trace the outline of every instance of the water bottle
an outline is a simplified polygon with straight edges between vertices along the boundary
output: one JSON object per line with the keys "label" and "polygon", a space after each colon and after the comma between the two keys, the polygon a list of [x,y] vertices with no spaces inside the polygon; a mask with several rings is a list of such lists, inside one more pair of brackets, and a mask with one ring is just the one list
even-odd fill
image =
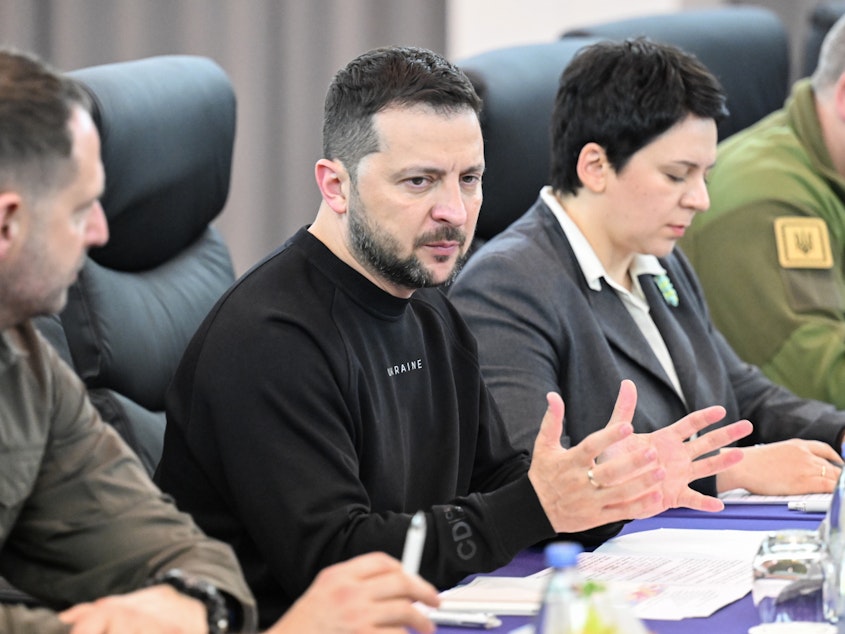
{"label": "water bottle", "polygon": [[534,628],[535,634],[570,634],[581,631],[584,622],[586,609],[581,592],[583,581],[577,569],[577,559],[582,550],[580,544],[569,542],[557,542],[547,546],[545,552],[546,564],[552,568]]}
{"label": "water bottle", "polygon": [[845,536],[843,530],[845,522],[845,470],[843,468],[833,493],[830,507],[819,529],[819,536],[826,547],[828,560],[826,566],[823,590],[823,601],[825,616],[831,622],[839,622],[841,632],[845,626],[845,569],[843,565],[843,557],[845,553]]}

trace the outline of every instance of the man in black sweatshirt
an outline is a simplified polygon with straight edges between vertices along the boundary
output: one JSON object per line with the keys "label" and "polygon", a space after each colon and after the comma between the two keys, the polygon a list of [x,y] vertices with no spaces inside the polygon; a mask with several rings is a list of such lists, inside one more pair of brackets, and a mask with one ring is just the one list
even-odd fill
{"label": "man in black sweatshirt", "polygon": [[422,49],[386,48],[363,54],[336,75],[325,102],[324,153],[314,172],[323,199],[316,219],[241,279],[218,303],[190,343],[169,393],[167,431],[157,480],[206,531],[234,546],[259,605],[261,623],[270,623],[294,601],[323,566],[375,549],[399,555],[412,513],[424,509],[428,527],[420,574],[438,586],[452,585],[468,574],[502,566],[522,549],[560,533],[594,543],[615,534],[622,520],[652,515],[674,505],[717,511],[722,503],[689,490],[687,483],[737,462],[734,449],[694,462],[695,458],[749,433],[748,422],[726,426],[685,444],[684,440],[725,415],[720,407],[697,412],[668,428],[661,443],[632,436],[630,423],[636,399],[632,383],[623,384],[610,425],[569,450],[560,446],[564,404],[552,393],[532,458],[512,448],[494,403],[481,378],[473,336],[438,287],[451,279],[467,255],[481,204],[484,156],[479,117],[481,102],[463,72],[442,58]]}

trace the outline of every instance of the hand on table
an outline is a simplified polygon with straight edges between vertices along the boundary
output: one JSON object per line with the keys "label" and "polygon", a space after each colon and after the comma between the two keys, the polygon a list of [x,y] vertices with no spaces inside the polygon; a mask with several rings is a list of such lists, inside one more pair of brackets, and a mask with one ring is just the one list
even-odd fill
{"label": "hand on table", "polygon": [[177,591],[169,585],[157,585],[130,593],[105,597],[89,603],[79,604],[59,613],[60,620],[71,626],[71,634],[206,634],[208,629],[205,605],[199,601]]}
{"label": "hand on table", "polygon": [[742,448],[744,456],[742,462],[718,476],[717,483],[720,491],[743,488],[754,494],[767,495],[794,495],[816,493],[828,493],[833,491],[840,473],[840,468],[831,463],[841,464],[842,460],[835,450],[823,442],[798,439],[789,440]]}
{"label": "hand on table", "polygon": [[302,597],[297,600],[287,613],[268,630],[266,634],[387,634],[405,632],[408,627],[422,633],[433,633],[436,627],[412,604],[417,601],[436,607],[439,601],[436,589],[418,576],[405,573],[397,560],[383,553],[369,553],[329,567],[322,571]]}

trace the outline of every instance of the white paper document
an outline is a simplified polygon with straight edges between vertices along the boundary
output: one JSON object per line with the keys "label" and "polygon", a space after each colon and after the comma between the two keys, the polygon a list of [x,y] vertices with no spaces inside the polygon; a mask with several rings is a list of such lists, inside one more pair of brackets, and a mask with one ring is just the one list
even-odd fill
{"label": "white paper document", "polygon": [[441,610],[454,610],[488,612],[500,615],[532,615],[537,613],[542,595],[547,581],[542,572],[528,577],[503,577],[491,576],[477,577],[469,584],[441,592]]}
{"label": "white paper document", "polygon": [[620,536],[579,559],[579,568],[586,578],[606,581],[626,596],[633,605],[635,614],[641,619],[670,620],[710,616],[717,610],[741,598],[751,590],[753,559],[766,532],[729,530],[659,529]]}
{"label": "white paper document", "polygon": [[781,504],[786,505],[790,502],[809,502],[822,504],[829,506],[832,496],[830,493],[825,493],[779,496],[774,496],[753,494],[744,489],[733,489],[719,494],[719,498],[726,504]]}
{"label": "white paper document", "polygon": [[[766,532],[727,530],[659,529],[618,536],[591,553],[582,554],[578,561],[583,577],[604,582],[632,604],[635,615],[641,619],[670,620],[710,616],[717,610],[745,596],[751,590],[753,558]],[[487,611],[497,614],[533,614],[538,610],[549,569],[528,577],[478,577],[471,583],[441,593],[442,609]]]}

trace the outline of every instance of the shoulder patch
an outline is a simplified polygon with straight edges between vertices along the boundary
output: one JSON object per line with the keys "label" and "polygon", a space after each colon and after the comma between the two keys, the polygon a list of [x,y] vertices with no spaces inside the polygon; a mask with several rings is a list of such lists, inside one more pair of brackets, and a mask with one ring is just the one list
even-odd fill
{"label": "shoulder patch", "polygon": [[833,262],[828,228],[824,220],[817,218],[797,216],[799,217],[782,217],[775,219],[774,226],[779,263],[782,268],[795,269],[825,269],[832,268]]}

